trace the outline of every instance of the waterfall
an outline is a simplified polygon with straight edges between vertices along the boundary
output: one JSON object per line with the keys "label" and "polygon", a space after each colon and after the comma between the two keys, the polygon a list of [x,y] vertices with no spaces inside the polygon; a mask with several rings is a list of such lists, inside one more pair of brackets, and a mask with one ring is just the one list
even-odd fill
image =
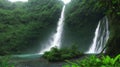
{"label": "waterfall", "polygon": [[60,48],[61,40],[62,33],[64,24],[64,16],[65,8],[65,4],[62,9],[61,16],[59,19],[57,26],[56,33],[55,33],[51,36],[53,37],[49,39],[53,41],[50,41],[49,45],[48,43],[46,47],[45,49],[44,47],[43,51],[42,49],[39,54],[42,54],[46,51],[50,51],[51,48],[54,47]]}
{"label": "waterfall", "polygon": [[[108,19],[109,18],[105,17],[104,18],[100,20],[95,31],[95,35],[93,39],[93,41],[89,49],[86,53],[92,53],[97,54],[101,52],[104,48],[109,38],[109,30]],[[105,52],[105,51],[104,50],[104,52]]]}

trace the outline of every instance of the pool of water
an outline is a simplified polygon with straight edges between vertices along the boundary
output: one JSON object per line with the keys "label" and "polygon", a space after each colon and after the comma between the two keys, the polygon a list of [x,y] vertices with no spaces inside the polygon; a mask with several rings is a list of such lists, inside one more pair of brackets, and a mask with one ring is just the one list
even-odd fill
{"label": "pool of water", "polygon": [[65,64],[65,62],[56,62],[52,63],[47,61],[48,60],[43,59],[40,54],[27,54],[25,55],[15,55],[12,57],[10,62],[15,64],[15,67],[63,67],[61,66]]}

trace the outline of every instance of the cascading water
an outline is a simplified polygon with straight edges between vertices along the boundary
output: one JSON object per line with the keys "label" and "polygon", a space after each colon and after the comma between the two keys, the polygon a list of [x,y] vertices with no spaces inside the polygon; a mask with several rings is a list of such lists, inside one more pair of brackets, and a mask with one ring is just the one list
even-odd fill
{"label": "cascading water", "polygon": [[108,26],[109,28],[108,21],[107,17],[104,17],[104,18],[100,20],[97,27],[95,32],[95,36],[94,36],[92,44],[90,48],[86,53],[92,53],[97,54],[101,52],[104,48],[109,38],[109,30]]}
{"label": "cascading water", "polygon": [[56,32],[55,35],[54,33],[51,39],[54,39],[49,43],[51,44],[48,44],[46,48],[39,52],[41,53],[38,54],[42,54],[46,51],[48,51],[53,47],[61,48],[60,47],[61,41],[61,37],[63,29],[64,23],[64,16],[65,8],[65,4],[62,9],[61,16],[59,19]]}

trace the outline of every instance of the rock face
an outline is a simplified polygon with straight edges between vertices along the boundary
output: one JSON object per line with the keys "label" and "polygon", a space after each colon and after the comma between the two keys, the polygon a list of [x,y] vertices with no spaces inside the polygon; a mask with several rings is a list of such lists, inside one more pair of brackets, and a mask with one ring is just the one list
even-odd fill
{"label": "rock face", "polygon": [[[107,44],[108,46],[107,53],[112,56],[116,55],[120,53],[120,48],[119,47],[120,47],[120,22],[119,19],[120,19],[120,16],[115,16],[115,15],[114,16],[109,16],[109,20],[110,22],[109,23],[110,24],[110,38]],[[114,16],[115,16],[115,17]]]}

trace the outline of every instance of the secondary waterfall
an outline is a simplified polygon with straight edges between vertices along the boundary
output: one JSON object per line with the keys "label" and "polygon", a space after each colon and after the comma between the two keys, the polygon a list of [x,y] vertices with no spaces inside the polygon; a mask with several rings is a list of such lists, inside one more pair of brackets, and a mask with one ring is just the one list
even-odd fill
{"label": "secondary waterfall", "polygon": [[49,45],[48,43],[45,49],[44,47],[42,51],[40,51],[40,54],[42,54],[46,51],[48,51],[53,47],[61,48],[60,47],[61,41],[61,37],[63,29],[64,23],[64,16],[65,8],[65,4],[62,9],[61,16],[59,19],[57,26],[56,33],[52,35],[51,41],[52,40]]}
{"label": "secondary waterfall", "polygon": [[109,38],[109,28],[108,21],[107,17],[104,17],[104,18],[100,20],[95,31],[95,35],[93,39],[93,41],[90,48],[89,49],[86,53],[93,53],[97,54],[101,52],[104,48]]}

